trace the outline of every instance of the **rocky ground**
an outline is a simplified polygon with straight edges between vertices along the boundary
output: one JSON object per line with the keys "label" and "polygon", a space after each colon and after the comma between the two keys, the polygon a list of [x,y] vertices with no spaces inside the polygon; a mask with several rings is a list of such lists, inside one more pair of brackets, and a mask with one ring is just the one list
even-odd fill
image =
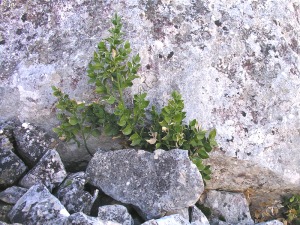
{"label": "rocky ground", "polygon": [[[58,153],[53,146],[54,140],[38,127],[27,123],[10,123],[3,123],[0,127],[0,191],[0,224],[46,224],[67,225],[71,224],[124,225],[173,225],[244,224],[251,225],[255,223],[250,214],[247,198],[243,193],[209,190],[204,191],[204,185],[201,175],[195,165],[189,160],[187,151],[176,149],[169,151],[157,150],[152,153],[141,150],[129,149],[123,149],[111,151],[98,150],[88,164],[85,170],[72,173],[67,171]],[[283,223],[277,220],[257,224],[279,225]],[[202,212],[198,207],[205,211]]]}

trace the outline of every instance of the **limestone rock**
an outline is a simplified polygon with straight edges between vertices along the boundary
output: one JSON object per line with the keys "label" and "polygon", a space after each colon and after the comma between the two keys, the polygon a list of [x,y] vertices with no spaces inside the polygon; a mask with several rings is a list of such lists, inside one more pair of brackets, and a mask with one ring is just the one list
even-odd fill
{"label": "limestone rock", "polygon": [[23,162],[13,151],[13,146],[12,144],[6,136],[0,134],[0,189],[5,188],[12,185],[18,181],[27,169],[27,168]]}
{"label": "limestone rock", "polygon": [[117,222],[123,225],[133,225],[134,223],[134,222],[131,216],[126,209],[127,208],[121,205],[107,205],[98,208],[98,218],[102,219],[101,220]]}
{"label": "limestone rock", "polygon": [[77,212],[79,213],[75,213],[68,217],[69,218],[65,221],[64,225],[101,225],[121,225],[120,223],[109,221],[100,220],[99,218],[88,216],[81,212]]}
{"label": "limestone rock", "polygon": [[213,216],[217,218],[222,217],[224,218],[226,223],[235,224],[240,223],[246,225],[250,225],[255,224],[251,217],[248,204],[246,199],[243,193],[236,193],[221,191],[209,190],[204,203],[206,207],[211,208]]}
{"label": "limestone rock", "polygon": [[22,179],[19,184],[24,187],[29,188],[34,185],[40,183],[44,184],[51,192],[53,190],[52,189],[56,187],[64,180],[67,175],[66,170],[65,172],[64,166],[60,158],[58,153],[54,150],[49,150],[40,160],[36,166],[29,171]]}
{"label": "limestone rock", "polygon": [[0,200],[3,202],[10,204],[15,204],[28,190],[28,189],[16,186],[12,186],[1,192],[0,193]]}
{"label": "limestone rock", "polygon": [[32,124],[28,123],[22,123],[15,127],[13,131],[16,142],[18,148],[18,152],[22,157],[26,164],[32,167],[36,164],[45,153],[54,146],[54,139],[50,137],[47,133],[40,128]]}
{"label": "limestone rock", "polygon": [[154,220],[154,219],[148,221],[142,224],[143,225],[190,225],[189,221],[185,219],[181,216],[178,214],[173,214],[175,215],[166,216],[159,219]]}
{"label": "limestone rock", "polygon": [[108,195],[121,202],[131,204],[139,209],[141,216],[147,219],[157,218],[172,210],[184,208],[194,205],[199,198],[204,188],[201,175],[195,165],[189,159],[187,151],[176,149],[170,151],[158,150],[152,153],[141,150],[128,149],[126,150],[120,150],[109,152],[98,151],[91,160],[86,171],[89,181],[89,183],[99,188]]}
{"label": "limestone rock", "polygon": [[82,212],[89,215],[92,207],[94,198],[93,197],[90,193],[84,190],[84,186],[86,183],[85,173],[83,172],[77,172],[79,173],[69,174],[62,184],[60,185],[56,194],[57,197],[65,207],[68,211],[70,213]]}
{"label": "limestone rock", "polygon": [[11,222],[21,223],[25,225],[36,224],[60,224],[58,223],[52,223],[53,221],[57,221],[64,218],[69,216],[69,214],[62,204],[60,203],[58,199],[54,197],[44,185],[39,184],[31,187],[17,202],[12,209],[8,215]]}
{"label": "limestone rock", "polygon": [[8,213],[10,212],[13,207],[13,205],[6,203],[4,203],[0,201],[0,221],[6,222],[10,222],[8,217]]}

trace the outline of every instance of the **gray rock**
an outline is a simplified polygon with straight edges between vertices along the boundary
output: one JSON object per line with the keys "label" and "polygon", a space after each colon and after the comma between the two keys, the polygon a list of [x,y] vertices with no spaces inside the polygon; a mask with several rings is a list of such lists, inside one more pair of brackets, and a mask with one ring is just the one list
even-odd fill
{"label": "gray rock", "polygon": [[101,225],[122,225],[119,223],[111,221],[107,221],[101,220],[99,218],[88,216],[81,212],[77,212],[79,213],[75,213],[68,217],[69,218],[65,221],[64,225]]}
{"label": "gray rock", "polygon": [[159,219],[154,220],[154,219],[147,221],[141,225],[190,225],[189,221],[184,218],[181,215],[177,214],[173,214],[175,215],[166,216]]}
{"label": "gray rock", "polygon": [[240,193],[236,193],[221,191],[209,190],[204,203],[206,207],[210,208],[214,217],[217,218],[223,217],[226,223],[235,224],[239,224],[250,225],[255,224],[251,217],[248,204],[244,194]]}
{"label": "gray rock", "polygon": [[59,221],[59,220],[63,221],[64,218],[69,216],[69,214],[62,204],[60,203],[58,199],[54,197],[44,185],[39,184],[31,187],[17,202],[12,209],[8,215],[11,222],[21,223],[25,225],[38,224],[60,224],[58,223],[51,223],[54,221]]}
{"label": "gray rock", "polygon": [[44,131],[40,128],[32,124],[28,123],[22,123],[15,127],[13,131],[17,146],[18,153],[20,154],[22,158],[28,166],[33,167],[48,150],[54,147],[56,141],[52,138]]}
{"label": "gray rock", "polygon": [[190,221],[191,225],[209,225],[209,222],[205,215],[202,212],[202,211],[195,206],[193,206],[191,207],[182,209],[169,212],[166,215],[178,214],[184,218],[185,219],[189,221]]}
{"label": "gray rock", "polygon": [[14,153],[13,152],[13,146],[12,144],[6,136],[0,134],[0,189],[5,188],[12,185],[18,181],[27,169],[27,168],[21,159]]}
{"label": "gray rock", "polygon": [[70,213],[82,212],[89,215],[93,204],[94,199],[92,195],[88,192],[84,190],[84,185],[86,184],[86,180],[85,173],[83,172],[77,172],[79,173],[69,174],[62,184],[60,185],[56,194],[57,197],[65,207],[68,211]]}
{"label": "gray rock", "polygon": [[258,223],[255,225],[283,225],[283,223],[281,221],[277,220],[272,220],[270,221]]}
{"label": "gray rock", "polygon": [[102,206],[98,208],[98,218],[102,219],[101,220],[117,222],[123,225],[133,225],[134,223],[134,222],[130,214],[128,213],[127,208],[121,205],[105,205],[107,206]]}
{"label": "gray rock", "polygon": [[189,159],[187,151],[176,149],[170,151],[158,150],[152,153],[141,150],[128,149],[126,150],[120,150],[109,152],[98,151],[91,160],[86,171],[89,181],[89,183],[99,188],[108,195],[121,202],[135,206],[140,212],[141,216],[147,219],[157,218],[172,210],[184,208],[195,204],[199,198],[204,189],[202,178],[197,168]]}
{"label": "gray rock", "polygon": [[28,189],[16,186],[12,186],[14,187],[10,187],[5,190],[1,192],[0,193],[0,200],[6,203],[11,204],[15,204],[28,190]]}
{"label": "gray rock", "polygon": [[0,201],[0,221],[7,222],[7,223],[10,222],[8,217],[8,213],[10,212],[13,207],[13,205],[6,203],[4,203]]}
{"label": "gray rock", "polygon": [[4,221],[0,221],[0,225],[23,225],[19,223],[12,223],[14,224],[3,222]]}
{"label": "gray rock", "polygon": [[24,187],[29,188],[34,185],[37,184],[41,183],[45,185],[51,192],[53,190],[52,189],[56,187],[64,180],[67,175],[66,170],[65,172],[64,166],[60,158],[58,153],[54,150],[49,150],[40,160],[36,166],[29,171],[21,180],[19,184]]}

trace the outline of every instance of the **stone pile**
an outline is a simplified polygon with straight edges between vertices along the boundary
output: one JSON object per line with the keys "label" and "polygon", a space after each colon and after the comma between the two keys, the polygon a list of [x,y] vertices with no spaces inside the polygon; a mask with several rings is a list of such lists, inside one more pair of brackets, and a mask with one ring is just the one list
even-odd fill
{"label": "stone pile", "polygon": [[[36,127],[27,123],[23,123],[14,127],[5,124],[0,126],[0,221],[0,225],[9,223],[20,224],[67,225],[75,224],[82,225],[86,224],[97,225],[197,225],[220,224],[255,224],[251,218],[247,202],[243,194],[209,190],[204,204],[211,209],[213,215],[209,222],[205,215],[195,206],[204,190],[204,186],[201,175],[196,167],[189,159],[187,151],[176,149],[169,151],[157,150],[152,153],[141,150],[128,149],[112,151],[104,151],[98,150],[89,163],[85,171],[81,171],[74,173],[68,173],[57,151],[51,148],[53,140],[45,135]],[[104,203],[105,196],[110,196],[111,200],[108,204]],[[264,224],[282,224],[278,221],[271,221]]]}

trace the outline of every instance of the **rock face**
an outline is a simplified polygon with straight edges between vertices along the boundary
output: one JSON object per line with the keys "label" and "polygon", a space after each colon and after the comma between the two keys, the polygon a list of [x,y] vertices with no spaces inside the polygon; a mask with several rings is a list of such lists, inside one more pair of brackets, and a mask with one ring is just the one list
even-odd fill
{"label": "rock face", "polygon": [[67,220],[66,220],[64,225],[100,225],[123,225],[121,224],[116,222],[108,221],[101,220],[100,218],[96,218],[94,217],[88,216],[81,212],[73,214],[70,216],[69,216]]}
{"label": "rock face", "polygon": [[175,215],[166,216],[159,219],[154,220],[150,220],[142,224],[143,225],[190,225],[189,221],[185,219],[181,216],[178,214],[173,214]]}
{"label": "rock face", "polygon": [[242,193],[235,193],[220,191],[216,191],[212,190],[207,192],[205,201],[205,205],[210,208],[215,218],[223,218],[226,223],[233,224],[240,224],[251,225],[255,223],[251,218],[249,207],[247,201],[245,197]]}
{"label": "rock face", "polygon": [[28,188],[36,184],[43,184],[51,191],[53,190],[52,189],[56,187],[64,180],[67,175],[66,170],[65,172],[64,166],[60,158],[58,153],[54,150],[49,150],[40,160],[36,166],[32,169],[21,179],[20,184],[22,186]]}
{"label": "rock face", "polygon": [[[51,85],[57,85],[73,97],[86,101],[93,98],[91,87],[87,84],[86,67],[99,40],[108,36],[109,18],[117,11],[123,18],[126,39],[130,40],[135,53],[139,53],[142,59],[140,72],[141,80],[136,80],[130,92],[146,91],[149,100],[160,107],[165,104],[172,90],[179,90],[184,97],[188,120],[196,118],[204,128],[216,127],[218,134],[217,138],[221,148],[215,152],[212,168],[217,169],[207,187],[216,189],[226,185],[232,191],[239,191],[232,179],[246,179],[242,190],[251,187],[264,191],[264,197],[278,184],[278,180],[284,180],[286,185],[278,185],[276,197],[290,189],[298,193],[300,189],[299,145],[300,77],[300,46],[299,42],[300,30],[299,24],[300,10],[298,0],[235,1],[203,0],[187,1],[177,0],[171,1],[163,0],[155,1],[135,0],[113,1],[29,1],[25,4],[21,1],[2,1],[0,9],[1,20],[0,27],[0,120],[18,116],[22,121],[35,122],[50,131],[57,122],[53,106],[55,99],[51,93]],[[248,170],[240,172],[237,167],[231,167],[233,161],[249,165]],[[230,168],[225,175],[220,171]],[[255,175],[250,171],[255,166]],[[75,156],[78,152],[74,150],[71,154]],[[218,165],[219,158],[225,160]],[[257,173],[262,175],[257,180]]]}
{"label": "rock face", "polygon": [[13,151],[13,146],[12,144],[6,136],[0,134],[0,188],[2,189],[12,185],[18,181],[27,169],[27,168],[23,162]]}
{"label": "rock face", "polygon": [[94,197],[89,193],[90,192],[84,191],[84,186],[86,183],[85,173],[83,172],[77,172],[79,173],[70,174],[59,187],[59,188],[56,195],[63,205],[65,206],[69,213],[71,213],[82,212],[89,215],[93,204]]}
{"label": "rock face", "polygon": [[108,195],[124,203],[131,204],[138,208],[141,212],[142,216],[147,219],[157,218],[172,210],[184,208],[194,205],[203,191],[204,187],[200,173],[194,164],[189,160],[187,151],[177,149],[169,151],[160,150],[156,150],[153,154],[142,150],[137,151],[133,149],[129,150],[120,150],[109,152],[98,151],[91,160],[86,171],[89,181],[89,183],[99,188]]}
{"label": "rock face", "polygon": [[[51,224],[51,220],[52,221],[58,221],[59,219],[63,219],[69,216],[69,214],[62,204],[60,203],[58,199],[53,196],[44,185],[35,185],[30,188],[18,201],[12,209],[9,214],[9,218],[12,222],[17,223],[21,223],[26,225],[35,224]],[[60,224],[52,222],[52,224]]]}

